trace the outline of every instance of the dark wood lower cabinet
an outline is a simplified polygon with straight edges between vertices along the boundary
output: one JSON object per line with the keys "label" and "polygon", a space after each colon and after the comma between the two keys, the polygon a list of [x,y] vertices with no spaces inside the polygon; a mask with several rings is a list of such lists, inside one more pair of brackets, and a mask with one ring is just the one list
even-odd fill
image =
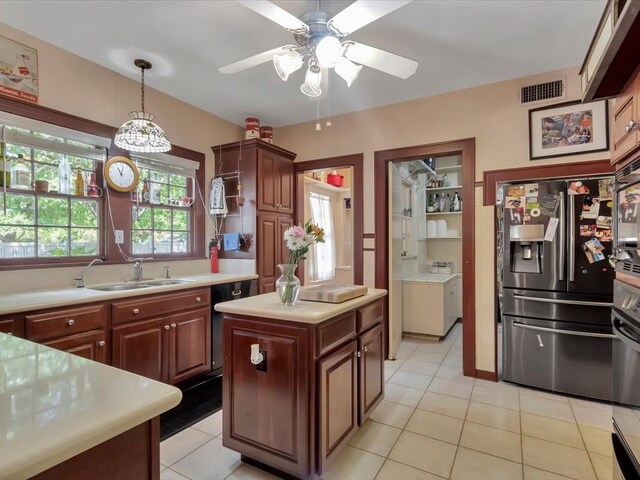
{"label": "dark wood lower cabinet", "polygon": [[44,345],[61,350],[95,361],[102,363],[108,363],[108,348],[106,338],[105,330],[97,330],[59,338],[48,342],[43,342]]}
{"label": "dark wood lower cabinet", "polygon": [[167,376],[166,362],[164,361],[167,341],[164,331],[167,326],[166,318],[156,318],[117,326],[112,329],[112,360],[113,366],[159,381],[164,381]]}
{"label": "dark wood lower cabinet", "polygon": [[[355,311],[351,310],[317,324],[226,314],[224,320],[223,413],[223,445],[241,453],[244,458],[298,478],[317,478],[329,465],[383,398],[383,317],[380,309],[366,309],[380,299]],[[250,361],[251,347],[256,343],[266,359],[256,366]],[[364,313],[371,321],[364,322],[362,331],[356,330],[356,320]]]}
{"label": "dark wood lower cabinet", "polygon": [[201,373],[208,372],[211,368],[211,349],[207,346],[211,344],[203,339],[211,339],[211,326],[210,309],[206,308],[170,316],[170,336],[168,344],[168,382],[174,384]]}

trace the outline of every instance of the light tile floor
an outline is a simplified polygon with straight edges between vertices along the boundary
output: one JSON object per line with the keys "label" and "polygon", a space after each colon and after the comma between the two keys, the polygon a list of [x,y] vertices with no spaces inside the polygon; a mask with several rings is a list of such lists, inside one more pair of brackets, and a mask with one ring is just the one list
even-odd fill
{"label": "light tile floor", "polygon": [[[462,376],[461,325],[457,324],[445,340],[439,343],[415,338],[404,338],[396,360],[385,362],[386,393],[385,399],[324,475],[323,480],[435,480],[445,478],[456,480],[596,480],[612,479],[611,427],[611,408],[608,404],[578,399],[508,384],[476,380]],[[221,411],[161,443],[161,480],[272,479],[277,478],[240,461],[240,455],[222,446]]]}

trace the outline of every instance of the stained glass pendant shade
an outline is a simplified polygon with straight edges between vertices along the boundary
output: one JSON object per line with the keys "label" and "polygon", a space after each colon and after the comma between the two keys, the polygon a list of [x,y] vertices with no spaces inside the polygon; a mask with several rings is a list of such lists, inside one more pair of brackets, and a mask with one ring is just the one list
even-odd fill
{"label": "stained glass pendant shade", "polygon": [[117,146],[126,150],[136,152],[166,152],[171,149],[171,145],[162,128],[153,122],[154,115],[145,111],[144,104],[144,71],[151,68],[152,64],[146,60],[136,59],[133,63],[141,69],[141,111],[132,112],[128,113],[131,119],[122,125],[116,133],[114,141]]}

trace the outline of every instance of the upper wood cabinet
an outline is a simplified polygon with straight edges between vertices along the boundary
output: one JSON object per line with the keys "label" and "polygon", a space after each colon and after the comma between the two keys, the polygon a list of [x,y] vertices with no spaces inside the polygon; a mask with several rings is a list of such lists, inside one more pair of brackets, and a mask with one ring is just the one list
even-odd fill
{"label": "upper wood cabinet", "polygon": [[638,115],[640,107],[640,69],[635,77],[630,80],[626,87],[619,95],[615,102],[613,109],[611,127],[611,163],[616,163],[626,158],[636,151],[640,146],[640,134],[638,133],[640,126],[640,119]]}
{"label": "upper wood cabinet", "polygon": [[258,177],[259,181],[258,188],[258,210],[262,211],[275,212],[283,214],[293,214],[293,183],[294,173],[293,162],[291,159],[267,150],[258,149]]}
{"label": "upper wood cabinet", "polygon": [[604,11],[580,71],[583,96],[583,101],[588,102],[593,100],[614,97],[624,88],[628,80],[636,69],[640,55],[640,0],[609,0]]}

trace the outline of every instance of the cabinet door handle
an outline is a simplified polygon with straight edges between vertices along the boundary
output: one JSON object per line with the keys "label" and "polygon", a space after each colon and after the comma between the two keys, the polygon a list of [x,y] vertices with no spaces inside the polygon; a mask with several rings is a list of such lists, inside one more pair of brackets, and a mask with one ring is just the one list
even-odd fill
{"label": "cabinet door handle", "polygon": [[104,347],[105,345],[105,341],[99,341],[98,344],[99,347]]}
{"label": "cabinet door handle", "polygon": [[242,292],[239,288],[238,290],[234,290],[231,292],[232,296],[237,296],[241,295]]}
{"label": "cabinet door handle", "polygon": [[637,123],[635,120],[631,120],[625,127],[625,131],[628,133],[635,129],[637,127]]}
{"label": "cabinet door handle", "polygon": [[201,302],[201,297],[196,297],[195,300],[197,302]]}
{"label": "cabinet door handle", "polygon": [[177,326],[177,324],[176,323],[172,323],[171,325],[172,326],[170,327],[175,329]]}
{"label": "cabinet door handle", "polygon": [[359,351],[358,350],[356,355],[358,359],[359,358],[361,357],[361,352]]}
{"label": "cabinet door handle", "polygon": [[13,336],[13,333],[11,332],[9,332],[8,335]]}
{"label": "cabinet door handle", "polygon": [[170,326],[169,325],[165,325],[164,328],[165,330],[169,330],[170,328]]}
{"label": "cabinet door handle", "polygon": [[364,352],[366,353],[368,350],[367,346],[364,347]]}
{"label": "cabinet door handle", "polygon": [[66,322],[67,325],[69,326],[73,326],[75,324],[75,320],[73,319],[68,319]]}
{"label": "cabinet door handle", "polygon": [[135,315],[139,314],[140,310],[138,308],[134,308],[132,311],[133,314]]}

